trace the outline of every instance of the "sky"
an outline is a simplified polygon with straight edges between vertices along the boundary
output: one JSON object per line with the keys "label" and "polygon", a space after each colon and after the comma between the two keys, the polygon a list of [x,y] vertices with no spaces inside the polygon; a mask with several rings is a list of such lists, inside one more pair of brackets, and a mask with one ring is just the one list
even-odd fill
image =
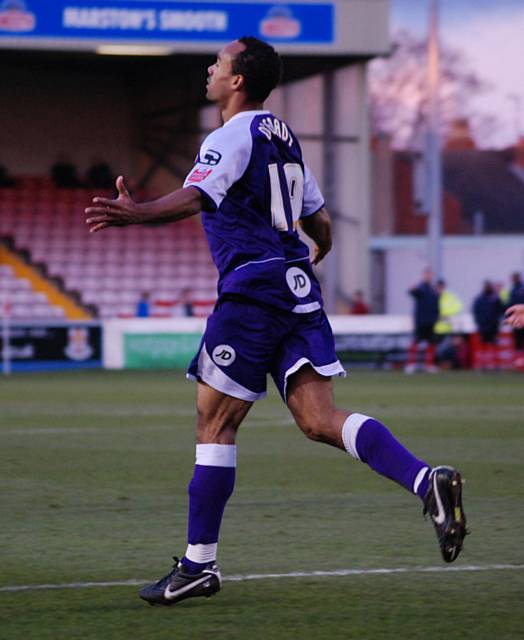
{"label": "sky", "polygon": [[[440,0],[440,32],[442,43],[463,51],[471,69],[489,84],[490,88],[472,102],[476,111],[495,116],[500,123],[498,128],[486,134],[482,140],[477,140],[477,144],[482,147],[502,148],[514,144],[519,136],[524,137],[524,0]],[[430,0],[391,0],[391,25],[393,33],[400,28],[405,28],[419,35],[426,35]]]}

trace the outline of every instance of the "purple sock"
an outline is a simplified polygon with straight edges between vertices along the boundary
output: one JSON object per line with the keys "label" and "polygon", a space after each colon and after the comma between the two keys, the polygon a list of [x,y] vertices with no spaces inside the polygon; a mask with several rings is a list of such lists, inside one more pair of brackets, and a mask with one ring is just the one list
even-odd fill
{"label": "purple sock", "polygon": [[428,486],[428,479],[430,468],[427,463],[414,457],[389,431],[382,423],[368,416],[354,413],[346,419],[342,429],[342,437],[347,451],[354,457],[366,463],[376,472],[397,482],[410,491],[424,499]]}
{"label": "purple sock", "polygon": [[188,546],[182,561],[186,570],[192,573],[198,573],[210,562],[216,559],[216,553],[220,527],[225,506],[234,489],[236,466],[236,445],[203,444],[197,446],[197,462],[195,466],[194,474],[188,486],[189,500],[188,535]]}

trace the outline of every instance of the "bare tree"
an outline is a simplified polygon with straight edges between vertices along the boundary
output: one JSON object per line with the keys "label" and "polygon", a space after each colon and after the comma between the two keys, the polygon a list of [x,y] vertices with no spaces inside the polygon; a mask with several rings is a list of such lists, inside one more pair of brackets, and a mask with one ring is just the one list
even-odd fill
{"label": "bare tree", "polygon": [[[390,57],[373,61],[369,68],[369,82],[371,125],[374,133],[384,133],[390,136],[394,147],[400,149],[419,149],[422,138],[427,109],[426,90],[427,75],[426,64],[426,42],[407,31],[403,30],[394,35],[392,53]],[[489,89],[490,85],[471,70],[463,52],[446,47],[441,48],[441,74],[440,103],[442,134],[445,136],[452,122],[460,118],[469,120],[473,131],[480,136],[482,132],[497,125],[495,118],[475,112],[471,104],[473,98]]]}

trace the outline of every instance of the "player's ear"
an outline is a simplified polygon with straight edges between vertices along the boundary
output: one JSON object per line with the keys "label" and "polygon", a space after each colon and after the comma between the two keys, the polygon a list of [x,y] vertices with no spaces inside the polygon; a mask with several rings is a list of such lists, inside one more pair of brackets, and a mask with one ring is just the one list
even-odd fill
{"label": "player's ear", "polygon": [[237,74],[233,76],[233,89],[237,91],[242,91],[245,87],[245,79],[243,75],[241,74]]}

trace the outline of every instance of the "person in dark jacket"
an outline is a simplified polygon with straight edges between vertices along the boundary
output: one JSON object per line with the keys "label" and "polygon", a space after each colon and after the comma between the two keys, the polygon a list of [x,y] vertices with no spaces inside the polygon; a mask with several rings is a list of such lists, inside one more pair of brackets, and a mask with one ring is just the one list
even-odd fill
{"label": "person in dark jacket", "polygon": [[76,166],[67,155],[61,155],[53,165],[51,168],[51,176],[56,188],[74,189],[83,187],[84,185],[78,176],[78,170]]}
{"label": "person in dark jacket", "polygon": [[87,182],[89,187],[93,188],[108,189],[113,189],[115,178],[110,167],[106,162],[99,160],[94,160],[87,173]]}
{"label": "person in dark jacket", "polygon": [[475,299],[472,307],[472,311],[480,338],[480,349],[478,355],[476,367],[490,369],[497,368],[498,362],[496,346],[500,320],[505,310],[499,295],[491,281],[485,280],[482,291]]}
{"label": "person in dark jacket", "polygon": [[439,294],[433,282],[433,272],[427,268],[423,273],[422,281],[408,292],[414,299],[414,339],[409,349],[405,372],[409,374],[415,372],[417,367],[417,356],[419,345],[425,349],[424,362],[424,367],[427,372],[435,373],[437,369],[434,363],[435,357],[435,336],[434,327],[439,317]]}

